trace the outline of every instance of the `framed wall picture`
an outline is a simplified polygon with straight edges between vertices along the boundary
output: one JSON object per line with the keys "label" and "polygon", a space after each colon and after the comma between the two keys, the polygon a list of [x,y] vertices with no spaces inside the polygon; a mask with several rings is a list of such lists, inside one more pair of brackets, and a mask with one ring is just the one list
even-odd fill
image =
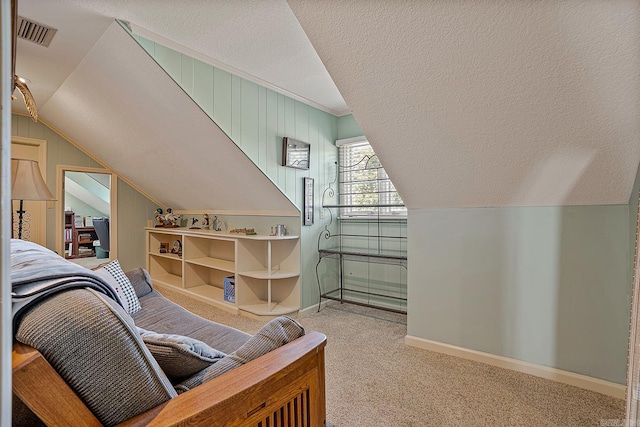
{"label": "framed wall picture", "polygon": [[310,144],[287,137],[283,137],[283,145],[282,164],[283,166],[301,169],[309,169],[310,161]]}
{"label": "framed wall picture", "polygon": [[314,178],[304,177],[303,181],[304,194],[303,225],[308,226],[313,225],[314,221]]}

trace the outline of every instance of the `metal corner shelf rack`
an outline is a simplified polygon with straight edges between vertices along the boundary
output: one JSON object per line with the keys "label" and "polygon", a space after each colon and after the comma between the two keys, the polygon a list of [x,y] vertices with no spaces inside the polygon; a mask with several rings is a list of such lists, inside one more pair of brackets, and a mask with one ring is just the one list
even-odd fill
{"label": "metal corner shelf rack", "polygon": [[[406,224],[406,218],[383,218],[380,214],[380,209],[404,207],[404,204],[335,204],[325,203],[327,197],[333,198],[336,192],[332,186],[337,182],[340,167],[336,165],[336,177],[325,190],[322,196],[322,207],[328,214],[328,220],[318,237],[318,260],[316,266],[316,276],[319,293],[318,312],[323,299],[335,300],[340,302],[376,308],[398,313],[406,314],[406,284],[392,283],[385,287],[371,286],[371,279],[363,286],[351,286],[345,276],[345,262],[355,262],[379,265],[390,265],[402,267],[406,277],[407,265],[407,237],[406,232],[393,234],[388,232],[391,225]],[[367,234],[347,231],[337,215],[334,225],[334,209],[339,213],[342,208],[366,208],[376,214],[364,219],[341,221],[351,224],[361,222],[367,223]],[[337,277],[335,281],[331,279],[324,281],[332,283],[327,284],[322,282],[319,269],[324,259],[337,259]],[[356,243],[365,239],[366,245]]]}

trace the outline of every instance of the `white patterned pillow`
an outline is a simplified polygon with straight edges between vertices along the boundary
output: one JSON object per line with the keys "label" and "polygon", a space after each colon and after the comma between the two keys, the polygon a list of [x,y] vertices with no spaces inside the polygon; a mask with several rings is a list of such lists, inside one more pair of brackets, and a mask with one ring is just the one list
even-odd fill
{"label": "white patterned pillow", "polygon": [[123,307],[127,313],[132,314],[137,312],[142,308],[133,286],[121,267],[118,260],[114,260],[94,271],[94,272],[104,279],[114,290],[118,296]]}

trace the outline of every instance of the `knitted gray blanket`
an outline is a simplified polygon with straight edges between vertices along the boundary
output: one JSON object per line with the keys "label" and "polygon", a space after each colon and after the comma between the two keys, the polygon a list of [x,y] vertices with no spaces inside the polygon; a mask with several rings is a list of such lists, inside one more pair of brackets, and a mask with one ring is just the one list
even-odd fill
{"label": "knitted gray blanket", "polygon": [[37,244],[17,239],[11,239],[11,273],[12,295],[12,313],[14,332],[19,323],[21,314],[32,305],[53,294],[64,290],[76,288],[91,288],[106,295],[119,302],[114,290],[101,278],[90,270],[69,261],[52,251]]}

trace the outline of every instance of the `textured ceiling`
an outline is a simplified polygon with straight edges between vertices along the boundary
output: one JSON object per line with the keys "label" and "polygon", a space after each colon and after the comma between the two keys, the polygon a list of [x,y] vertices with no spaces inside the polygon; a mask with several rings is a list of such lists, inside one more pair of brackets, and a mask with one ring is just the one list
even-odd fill
{"label": "textured ceiling", "polygon": [[[146,92],[129,82],[141,70],[129,68],[130,75],[119,74],[118,69],[96,57],[95,45],[106,29],[117,17],[199,55],[224,64],[332,110],[347,109],[335,86],[340,89],[360,126],[371,141],[409,208],[627,203],[640,158],[640,62],[638,44],[640,37],[640,3],[636,0],[567,0],[387,1],[289,0],[290,10],[283,0],[214,1],[56,0],[20,0],[19,14],[60,29],[48,49],[18,40],[17,72],[28,78],[43,117],[82,143],[101,142],[88,148],[156,198],[170,189],[146,178],[129,156],[106,152],[117,136],[106,131],[122,120],[126,144],[117,147],[152,160],[149,164],[190,164],[207,168],[197,154],[206,147],[193,146],[186,151],[137,146],[143,138],[156,138],[131,124],[131,116],[148,119],[151,111],[166,119],[170,106],[156,111],[159,94]],[[126,91],[131,98],[149,97],[134,110],[122,108],[113,92]],[[190,170],[180,179],[193,185],[211,178]],[[170,197],[188,197],[196,197],[179,185]],[[121,78],[91,81],[108,70]],[[102,114],[93,114],[93,104],[105,109]],[[82,92],[70,86],[84,84]],[[73,121],[64,115],[74,110]],[[17,100],[12,107],[23,109]],[[160,130],[167,120],[160,119]]]}
{"label": "textured ceiling", "polygon": [[116,172],[128,179],[163,204],[178,209],[202,209],[286,212],[296,214],[298,209],[278,189],[137,44],[115,21],[93,46],[59,88],[40,110],[41,115],[75,141],[82,141],[82,146],[102,160]]}
{"label": "textured ceiling", "polygon": [[316,53],[284,0],[227,0],[205,1],[194,0],[177,2],[173,0],[19,0],[19,14],[59,29],[48,49],[22,40],[18,41],[17,68],[33,82],[29,85],[39,103],[44,104],[114,19],[128,21],[148,39],[171,40],[172,47],[238,74],[339,116],[348,113],[348,108]]}
{"label": "textured ceiling", "polygon": [[601,1],[480,0],[476,1],[342,1],[288,0],[292,9],[409,208],[472,207],[534,205],[614,204],[628,202],[640,158],[640,4],[637,0]]}
{"label": "textured ceiling", "polygon": [[[78,7],[70,7],[65,2],[37,0],[23,0],[18,2],[18,11],[19,15],[58,29],[49,48],[18,38],[17,43],[16,74],[29,79],[28,85],[36,100],[38,106],[43,106],[76,67],[88,51],[114,20]],[[25,112],[24,104],[20,102],[14,102],[11,108],[15,110]]]}

